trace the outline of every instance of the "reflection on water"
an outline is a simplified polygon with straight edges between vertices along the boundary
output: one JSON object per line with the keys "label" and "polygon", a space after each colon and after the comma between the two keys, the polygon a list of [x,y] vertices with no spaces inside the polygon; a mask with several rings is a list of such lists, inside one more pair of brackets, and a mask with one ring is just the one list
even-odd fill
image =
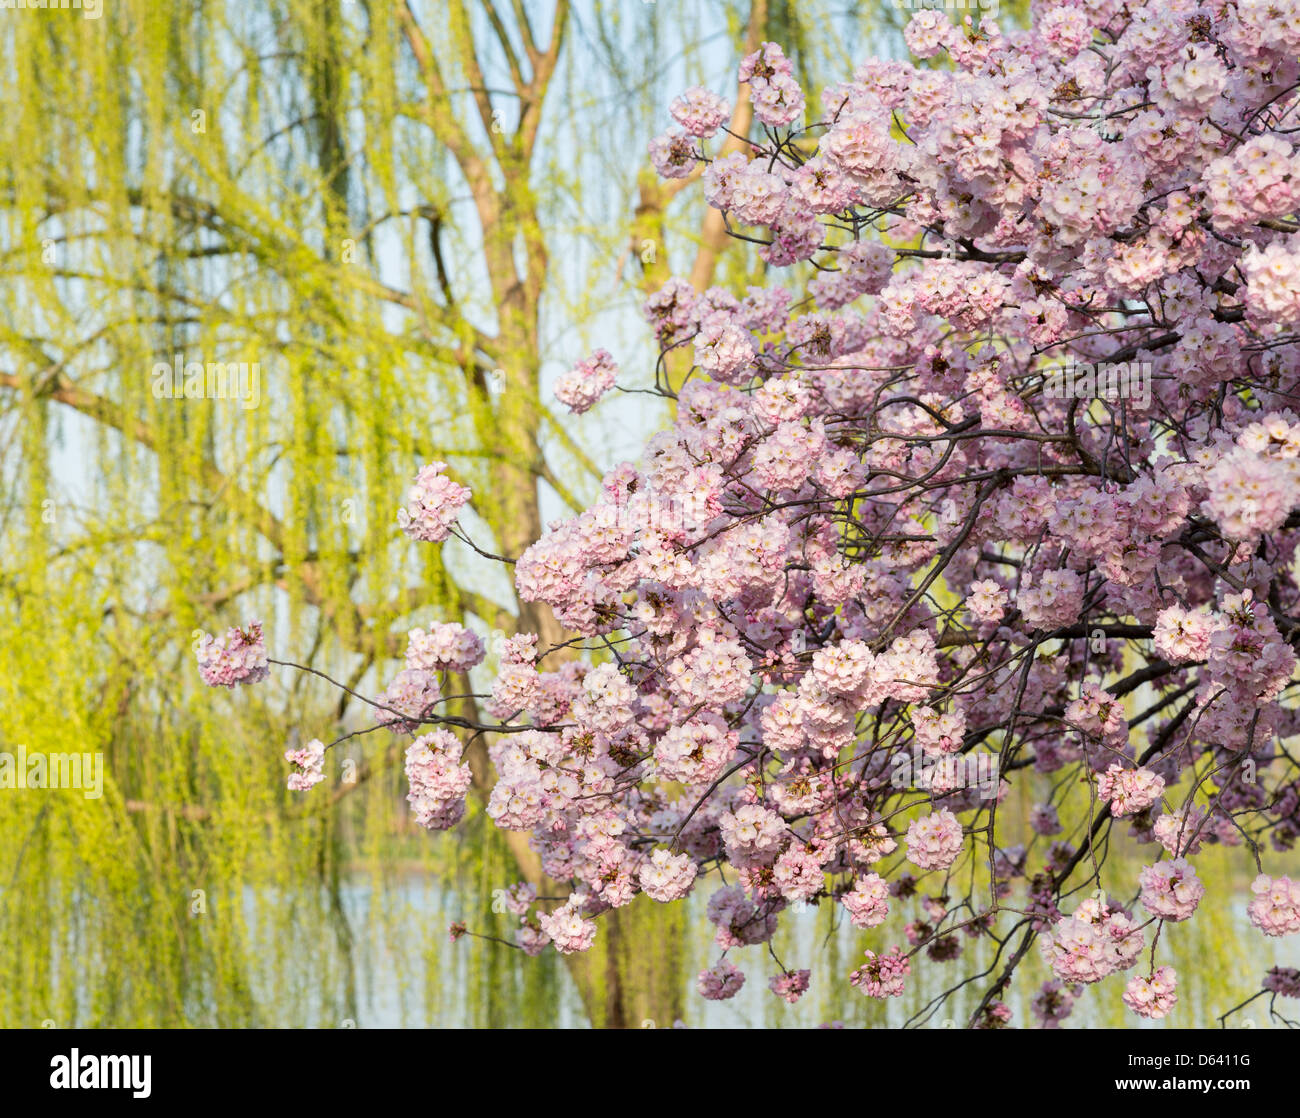
{"label": "reflection on water", "polygon": [[[346,930],[332,942],[294,945],[291,955],[316,954],[305,997],[285,997],[287,976],[274,967],[262,967],[255,1000],[265,1007],[262,1024],[292,1027],[584,1027],[589,1023],[578,989],[563,960],[549,950],[537,960],[480,938],[450,942],[446,928],[479,908],[429,874],[408,873],[375,888],[365,876],[353,875],[341,884],[337,914]],[[826,907],[787,914],[772,947],[786,967],[812,969],[812,987],[800,1002],[790,1007],[767,989],[767,979],[779,970],[764,945],[730,953],[748,976],[744,990],[730,1002],[708,1003],[694,991],[694,975],[719,956],[703,913],[710,887],[692,897],[681,966],[681,1019],[690,1027],[810,1027],[839,1020],[847,1027],[899,1027],[954,982],[989,966],[997,946],[986,940],[966,941],[962,957],[951,963],[916,966],[904,996],[882,1002],[862,996],[846,982],[866,946],[878,951],[902,939],[901,929],[916,901],[897,903],[884,927],[861,933]],[[1130,972],[1085,989],[1064,1028],[1216,1028],[1215,1018],[1256,991],[1265,971],[1272,965],[1300,966],[1300,937],[1265,938],[1247,921],[1248,888],[1238,873],[1230,906],[1212,884],[1223,874],[1203,870],[1209,891],[1196,917],[1186,924],[1166,926],[1158,949],[1157,964],[1172,964],[1179,973],[1179,1003],[1166,1021],[1141,1021],[1123,1007],[1119,997]],[[1035,946],[1026,958],[1007,998],[1016,1026],[1033,1026],[1028,1002],[1048,974]],[[960,1027],[986,988],[986,980],[971,984],[928,1018],[927,1027]],[[1230,1020],[1230,1027],[1271,1027],[1264,998]],[[479,926],[483,931],[508,936],[509,917],[498,917],[496,926]],[[1279,1000],[1279,1008],[1291,1018],[1300,1017],[1300,1004]],[[651,936],[638,950],[655,950],[659,943]]]}
{"label": "reflection on water", "polygon": [[[497,838],[472,820],[460,833],[431,839],[423,832],[397,850],[390,841],[352,855],[358,862],[277,859],[278,873],[253,880],[218,862],[196,870],[174,857],[159,861],[157,883],[131,878],[132,872],[35,872],[23,887],[0,883],[0,1027],[184,1027],[585,1027],[591,1025],[722,1027],[810,1027],[838,1021],[849,1027],[896,1027],[917,1019],[930,1028],[961,1027],[993,978],[973,980],[946,1003],[933,1002],[948,988],[995,964],[996,943],[963,938],[963,956],[944,965],[924,960],[915,967],[903,997],[882,1002],[864,997],[846,981],[867,948],[878,952],[905,943],[904,925],[921,917],[921,898],[892,902],[884,925],[866,932],[852,929],[838,905],[786,912],[774,942],[728,953],[748,977],[740,995],[726,1003],[707,1002],[695,991],[695,975],[720,957],[704,909],[719,879],[702,880],[686,905],[657,905],[645,898],[601,918],[594,951],[565,959],[549,949],[536,959],[485,938],[449,939],[448,927],[458,921],[480,935],[512,938],[517,918],[491,911],[493,890],[512,882],[517,871]],[[1166,1021],[1142,1022],[1122,1006],[1123,974],[1084,989],[1064,1027],[1205,1028],[1258,990],[1271,965],[1300,966],[1300,935],[1269,940],[1245,917],[1254,865],[1246,851],[1214,847],[1194,858],[1207,893],[1192,921],[1164,927],[1155,961],[1179,971],[1179,1003]],[[1034,946],[1005,997],[1015,1026],[1034,1027],[1029,1003],[1048,974]],[[1124,903],[1132,900],[1143,853],[1115,851],[1104,864],[1105,883]],[[768,979],[779,971],[772,952],[787,968],[812,970],[809,993],[792,1007],[768,991]],[[1275,1028],[1262,997],[1230,1021],[1231,1027]],[[1295,854],[1268,851],[1264,862],[1270,873],[1297,875]],[[1300,1020],[1300,1001],[1278,999],[1282,1013]],[[1079,892],[1062,906],[1070,913],[1086,893]]]}

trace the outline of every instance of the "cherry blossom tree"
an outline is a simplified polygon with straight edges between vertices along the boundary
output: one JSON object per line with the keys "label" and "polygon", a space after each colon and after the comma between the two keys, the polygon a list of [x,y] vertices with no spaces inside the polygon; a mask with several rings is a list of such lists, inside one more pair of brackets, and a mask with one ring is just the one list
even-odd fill
{"label": "cherry blossom tree", "polygon": [[[660,345],[653,390],[676,401],[674,422],[605,476],[601,498],[506,561],[522,599],[553,610],[563,637],[512,636],[487,664],[481,642],[455,622],[410,633],[405,669],[373,700],[377,724],[413,737],[406,754],[412,811],[431,830],[451,828],[464,813],[467,744],[485,738],[496,776],[486,811],[499,828],[524,834],[568,897],[540,898],[525,884],[508,890],[522,951],[585,952],[599,935],[602,916],[642,894],[668,905],[705,890],[719,957],[697,980],[703,998],[730,998],[757,968],[776,997],[795,1002],[813,981],[850,983],[871,998],[897,997],[920,967],[945,970],[947,987],[909,1022],[923,1024],[966,988],[972,1028],[1009,1024],[1005,995],[1035,947],[1055,975],[1032,999],[1034,1025],[1057,1027],[1084,986],[1125,971],[1124,1004],[1142,1018],[1177,1017],[1178,974],[1160,957],[1163,933],[1218,898],[1197,878],[1197,854],[1210,845],[1237,846],[1255,869],[1248,919],[1261,937],[1300,933],[1300,880],[1286,876],[1300,830],[1295,681],[1300,591],[1294,560],[1300,537],[1300,25],[1296,3],[1052,0],[1034,6],[1026,32],[920,10],[905,29],[910,52],[947,68],[871,59],[809,105],[779,45],[763,42],[738,71],[762,138],[732,135],[733,104],[703,88],[682,92],[648,157],[666,181],[696,177],[727,231],[762,257],[770,281],[741,297],[671,278],[644,305]],[[832,904],[872,943],[850,975],[787,969],[765,948],[791,905]],[[469,495],[433,463],[420,473],[398,518],[413,540],[469,539],[455,517]],[[646,381],[619,369],[650,364],[609,344],[560,379],[556,396],[576,413]],[[260,679],[274,663],[252,626],[199,649],[205,679],[229,686]],[[483,678],[482,722],[447,713],[450,680]],[[294,788],[319,781],[332,743],[288,753]],[[1300,972],[1276,967],[1255,996],[1300,997]],[[963,940],[991,940],[993,963],[964,966]],[[1147,863],[1136,875],[1113,867],[1120,846]]]}

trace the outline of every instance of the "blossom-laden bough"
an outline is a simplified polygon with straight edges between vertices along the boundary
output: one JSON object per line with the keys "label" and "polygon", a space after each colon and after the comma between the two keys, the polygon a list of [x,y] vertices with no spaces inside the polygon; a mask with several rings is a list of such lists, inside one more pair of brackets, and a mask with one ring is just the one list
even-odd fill
{"label": "blossom-laden bough", "polygon": [[[406,754],[412,807],[424,827],[455,825],[469,784],[465,742],[489,733],[496,780],[485,810],[498,827],[527,832],[549,878],[573,884],[563,904],[518,886],[509,893],[525,952],[588,950],[604,913],[639,894],[671,904],[704,886],[722,958],[698,977],[704,998],[733,997],[746,979],[730,953],[767,944],[790,906],[831,903],[877,940],[847,980],[871,997],[898,996],[916,967],[960,968],[965,937],[993,940],[992,965],[959,975],[911,1020],[926,1022],[956,989],[978,990],[969,1025],[1007,1025],[1006,990],[1035,942],[1055,976],[1031,1000],[1039,1024],[1057,1027],[1086,983],[1131,971],[1122,1002],[1143,1018],[1175,1012],[1178,976],[1158,959],[1163,930],[1213,903],[1194,866],[1206,845],[1240,846],[1256,872],[1248,919],[1266,937],[1300,933],[1300,882],[1281,873],[1300,835],[1300,766],[1293,750],[1300,593],[1294,562],[1300,535],[1300,63],[1300,18],[1295,1],[1035,3],[1032,30],[1010,32],[921,10],[905,31],[914,56],[947,56],[947,70],[872,59],[809,106],[780,47],[766,42],[740,66],[763,135],[722,159],[709,156],[730,109],[717,94],[693,88],[671,105],[676,125],[648,147],[660,175],[700,178],[708,201],[765,262],[770,282],[742,297],[672,279],[645,306],[660,347],[655,390],[675,399],[675,421],[605,477],[601,498],[511,559],[521,599],[548,604],[575,637],[562,661],[527,634],[504,642],[482,724],[444,713],[446,675],[480,665],[483,645],[457,624],[412,632],[406,667],[375,702],[381,724],[418,736]],[[399,523],[415,540],[445,540],[471,494],[433,464],[422,470]],[[266,674],[258,629],[200,650],[206,680],[228,686]],[[603,349],[561,378],[556,395],[576,413],[591,408],[623,375]],[[295,789],[322,778],[325,745],[289,752]],[[811,972],[780,967],[768,986],[791,1003],[807,989]],[[1142,853],[1142,872],[1118,875],[1105,862],[1119,844]],[[1297,972],[1274,967],[1260,993],[1296,997]],[[895,929],[900,898],[918,898],[924,918]],[[1020,781],[1038,802],[1022,814],[1004,796]]]}

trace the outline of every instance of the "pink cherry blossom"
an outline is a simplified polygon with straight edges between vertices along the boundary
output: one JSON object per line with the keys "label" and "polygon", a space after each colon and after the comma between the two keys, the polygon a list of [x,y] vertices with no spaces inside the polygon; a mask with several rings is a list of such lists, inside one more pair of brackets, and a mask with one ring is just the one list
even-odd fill
{"label": "pink cherry blossom", "polygon": [[416,739],[407,749],[405,755],[405,771],[410,787],[407,797],[419,825],[432,830],[446,830],[456,825],[465,813],[465,795],[472,783],[469,765],[461,762],[463,748],[460,741],[448,731],[438,730]]}
{"label": "pink cherry blossom", "polygon": [[782,973],[769,979],[769,987],[773,993],[790,1004],[795,1003],[808,989],[810,977],[810,971],[806,969]]}
{"label": "pink cherry blossom", "polygon": [[910,823],[906,835],[908,860],[921,869],[944,869],[953,863],[962,850],[963,836],[961,824],[948,809],[941,809]]}
{"label": "pink cherry blossom", "polygon": [[287,750],[284,755],[292,769],[287,782],[288,789],[294,791],[306,791],[324,779],[323,765],[326,746],[318,739],[311,739],[304,748]]}
{"label": "pink cherry blossom", "polygon": [[1093,983],[1117,971],[1125,970],[1133,966],[1143,946],[1143,937],[1129,917],[1093,898],[1080,903],[1074,914],[1058,921],[1040,941],[1042,954],[1058,978],[1065,983]]}
{"label": "pink cherry blossom", "polygon": [[638,877],[642,890],[653,899],[665,903],[683,898],[689,893],[697,873],[697,865],[686,852],[675,856],[668,850],[661,848],[654,851],[650,860],[641,866]]}
{"label": "pink cherry blossom", "polygon": [[675,120],[691,135],[702,138],[711,137],[730,116],[730,107],[725,99],[701,87],[692,87],[681,94],[673,101],[670,110]]}
{"label": "pink cherry blossom", "polygon": [[1300,932],[1300,882],[1296,882],[1285,876],[1273,878],[1261,873],[1253,881],[1251,887],[1254,897],[1247,908],[1250,921],[1266,935],[1275,937]]}
{"label": "pink cherry blossom", "polygon": [[1167,1016],[1177,1002],[1176,973],[1172,966],[1160,966],[1150,977],[1135,976],[1128,981],[1123,994],[1123,1002],[1140,1017],[1159,1019]]}
{"label": "pink cherry blossom", "polygon": [[1105,772],[1099,774],[1097,779],[1098,793],[1102,799],[1108,801],[1113,815],[1118,816],[1130,815],[1143,811],[1159,799],[1164,789],[1164,779],[1158,774],[1146,769],[1127,769],[1117,763],[1109,766]]}
{"label": "pink cherry blossom", "polygon": [[431,542],[438,542],[446,539],[460,510],[471,498],[470,490],[450,480],[444,473],[447,467],[446,462],[434,461],[422,467],[407,495],[407,506],[398,510],[398,526],[412,539]]}
{"label": "pink cherry blossom", "polygon": [[725,959],[720,959],[713,967],[700,972],[697,981],[697,988],[702,997],[711,1000],[724,1000],[734,997],[745,983],[745,975],[736,965]]}
{"label": "pink cherry blossom", "polygon": [[1181,857],[1168,862],[1160,862],[1152,866],[1144,867],[1140,873],[1141,893],[1140,899],[1144,908],[1153,916],[1174,921],[1186,920],[1193,915],[1206,890],[1191,864]]}
{"label": "pink cherry blossom", "polygon": [[237,685],[260,682],[270,674],[261,621],[252,621],[243,628],[230,628],[222,638],[215,638],[205,632],[201,637],[196,650],[200,674],[207,685],[232,688]]}
{"label": "pink cherry blossom", "polygon": [[850,915],[850,919],[854,927],[865,929],[881,924],[889,913],[889,906],[887,901],[888,887],[884,879],[875,873],[869,873],[857,879],[853,889],[841,896],[841,902]]}
{"label": "pink cherry blossom", "polygon": [[588,410],[607,392],[614,386],[618,371],[610,354],[605,349],[598,349],[588,358],[578,363],[557,379],[554,389],[556,398],[573,412],[579,414]]}
{"label": "pink cherry blossom", "polygon": [[886,954],[878,955],[870,950],[865,951],[866,962],[850,974],[850,983],[858,988],[867,996],[879,998],[900,996],[903,991],[906,977],[911,971],[909,959],[900,953],[900,949],[895,946]]}

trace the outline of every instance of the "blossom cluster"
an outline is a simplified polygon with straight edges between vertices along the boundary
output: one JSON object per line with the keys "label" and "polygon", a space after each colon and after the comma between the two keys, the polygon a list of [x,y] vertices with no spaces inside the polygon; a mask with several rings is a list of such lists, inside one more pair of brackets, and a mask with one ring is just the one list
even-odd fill
{"label": "blossom cluster", "polygon": [[1254,896],[1248,907],[1249,918],[1265,935],[1280,936],[1300,932],[1300,882],[1293,881],[1287,877],[1270,878],[1260,873],[1251,885]]}
{"label": "blossom cluster", "polygon": [[445,730],[438,730],[415,740],[407,749],[405,755],[405,771],[409,784],[408,801],[420,826],[433,830],[448,830],[464,816],[465,795],[471,784],[471,772],[468,764],[461,761],[463,746],[455,735]]}
{"label": "blossom cluster", "polygon": [[610,354],[605,349],[598,349],[590,357],[574,366],[558,378],[554,388],[556,398],[573,412],[579,414],[588,410],[615,384],[618,370]]}
{"label": "blossom cluster", "polygon": [[1143,947],[1143,937],[1132,918],[1121,910],[1113,910],[1103,901],[1089,899],[1080,903],[1074,914],[1061,919],[1040,942],[1042,955],[1062,982],[1085,984],[1099,981],[1111,974],[1132,967]]}
{"label": "blossom cluster", "polygon": [[254,621],[241,628],[231,628],[221,639],[205,633],[200,637],[196,652],[200,674],[206,685],[232,688],[240,684],[258,683],[270,674],[261,621]]}
{"label": "blossom cluster", "polygon": [[457,623],[435,623],[427,631],[421,628],[412,629],[409,633],[406,654],[407,669],[429,672],[446,671],[463,673],[482,662],[485,652],[483,645],[477,634]]}
{"label": "blossom cluster", "polygon": [[1174,921],[1186,920],[1194,913],[1205,891],[1192,865],[1181,857],[1168,862],[1163,862],[1143,869],[1140,874],[1142,906],[1153,916]]}
{"label": "blossom cluster", "polygon": [[445,473],[447,462],[435,461],[422,467],[407,494],[408,504],[397,511],[398,526],[411,538],[419,541],[438,542],[446,539],[457,516],[472,495],[469,489],[451,480]]}
{"label": "blossom cluster", "polygon": [[291,771],[287,781],[287,788],[292,791],[306,791],[324,780],[324,761],[326,746],[318,739],[311,739],[304,748],[287,750],[284,755],[285,759],[291,765]]}
{"label": "blossom cluster", "polygon": [[1148,977],[1136,976],[1127,983],[1122,997],[1125,1004],[1141,1017],[1157,1019],[1165,1017],[1173,1008],[1177,1001],[1176,982],[1176,972],[1172,966],[1160,966]]}

